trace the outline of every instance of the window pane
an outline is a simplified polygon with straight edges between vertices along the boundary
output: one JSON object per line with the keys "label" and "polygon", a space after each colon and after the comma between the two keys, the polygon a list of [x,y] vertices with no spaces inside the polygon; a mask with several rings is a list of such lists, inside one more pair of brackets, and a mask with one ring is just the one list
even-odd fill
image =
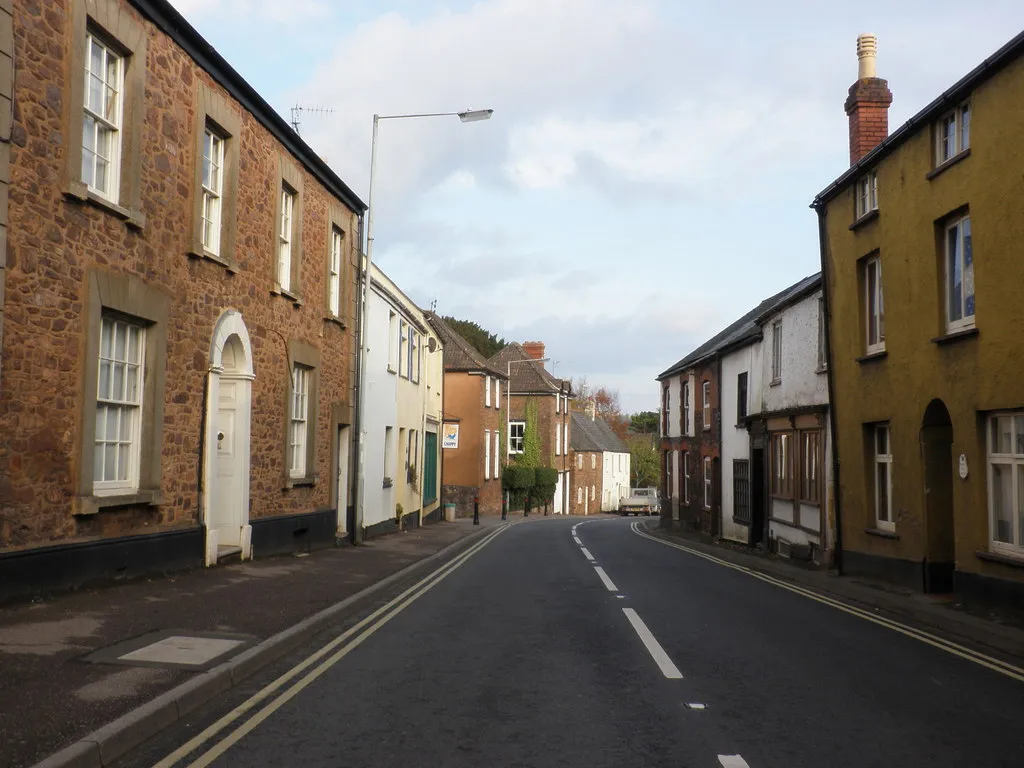
{"label": "window pane", "polygon": [[110,362],[106,360],[101,360],[99,366],[98,391],[98,397],[102,399],[110,399],[111,395],[111,379]]}
{"label": "window pane", "polygon": [[105,438],[108,442],[112,441],[116,441],[119,433],[119,416],[120,410],[116,407],[108,407],[104,409],[106,413]]}
{"label": "window pane", "polygon": [[107,408],[103,406],[98,406],[96,413],[95,435],[94,437],[96,442],[102,442],[105,438],[106,413]]}
{"label": "window pane", "polygon": [[133,421],[134,409],[123,408],[121,411],[119,440],[123,442],[131,442]]}
{"label": "window pane", "polygon": [[991,449],[992,453],[999,454],[1008,454],[1013,452],[1013,417],[1007,416],[997,416],[992,418],[990,422],[992,434]]}
{"label": "window pane", "polygon": [[1012,465],[992,464],[992,471],[992,537],[994,541],[1005,543],[1013,543],[1013,484]]}
{"label": "window pane", "polygon": [[889,522],[889,464],[882,462],[876,463],[877,471],[877,520]]}
{"label": "window pane", "polygon": [[961,113],[961,123],[960,148],[962,151],[970,147],[970,111],[969,106],[963,106]]}
{"label": "window pane", "polygon": [[104,451],[102,443],[98,443],[95,447],[94,454],[94,470],[93,477],[94,481],[101,481],[105,478],[103,477],[104,465]]}
{"label": "window pane", "polygon": [[117,458],[116,445],[107,445],[104,451],[104,465],[102,479],[108,481],[112,481],[117,477],[116,472],[116,460]]}
{"label": "window pane", "polygon": [[888,455],[889,451],[888,446],[888,427],[878,427],[876,430],[876,455]]}
{"label": "window pane", "polygon": [[1018,455],[1024,455],[1024,416],[1015,416],[1016,430],[1016,436],[1015,453]]}
{"label": "window pane", "polygon": [[122,363],[114,363],[111,370],[112,382],[112,388],[111,399],[118,401],[123,401],[125,394],[125,365]]}
{"label": "window pane", "polygon": [[123,482],[128,480],[128,473],[130,465],[130,454],[131,448],[130,444],[121,444],[117,450],[118,459],[117,460],[117,480]]}
{"label": "window pane", "polygon": [[963,265],[963,285],[964,307],[964,317],[970,317],[974,315],[974,283],[972,243],[970,219],[965,219],[962,223],[960,229],[962,236],[962,245],[961,249]]}
{"label": "window pane", "polygon": [[961,303],[963,278],[962,271],[962,259],[959,251],[958,234],[959,228],[954,226],[948,230],[947,236],[948,270],[948,301],[949,321],[961,320],[963,316]]}

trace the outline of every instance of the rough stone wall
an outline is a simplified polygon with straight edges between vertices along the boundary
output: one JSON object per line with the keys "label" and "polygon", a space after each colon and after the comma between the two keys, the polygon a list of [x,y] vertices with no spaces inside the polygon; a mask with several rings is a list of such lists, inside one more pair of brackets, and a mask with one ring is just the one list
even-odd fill
{"label": "rough stone wall", "polygon": [[[351,401],[356,254],[356,217],[352,213],[347,231],[347,328],[324,320],[329,194],[303,169],[301,306],[271,291],[275,258],[275,212],[281,146],[255,118],[230,101],[241,117],[235,274],[213,261],[189,258],[196,138],[193,134],[198,83],[228,95],[173,42],[124,2],[121,12],[135,15],[146,30],[145,123],[142,128],[141,164],[144,229],[134,229],[101,207],[68,199],[62,187],[65,147],[82,139],[68,134],[71,77],[68,48],[71,0],[48,0],[14,15],[16,73],[11,155],[10,229],[3,347],[4,383],[0,401],[0,548],[25,547],[92,536],[110,536],[198,525],[198,484],[205,383],[213,325],[226,308],[241,311],[251,337],[256,377],[252,389],[251,518],[310,511],[330,505],[332,403]],[[87,519],[70,514],[78,473],[93,471],[78,464],[81,429],[82,389],[88,273],[91,269],[133,275],[172,298],[168,324],[160,487],[164,502],[158,507],[107,509]],[[321,351],[315,467],[319,483],[283,491],[287,372],[286,341],[303,340]]]}

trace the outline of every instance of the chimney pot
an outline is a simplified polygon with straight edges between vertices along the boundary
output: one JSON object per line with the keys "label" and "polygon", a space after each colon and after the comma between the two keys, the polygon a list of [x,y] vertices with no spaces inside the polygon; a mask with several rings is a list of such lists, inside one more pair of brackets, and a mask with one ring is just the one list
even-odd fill
{"label": "chimney pot", "polygon": [[876,78],[877,37],[872,34],[863,34],[858,36],[857,43],[857,49],[859,68],[858,79]]}
{"label": "chimney pot", "polygon": [[844,107],[849,119],[850,164],[854,164],[870,152],[888,136],[888,108],[892,101],[892,94],[885,79],[876,77],[877,38],[871,34],[859,35],[857,42],[858,64],[858,79],[850,88]]}

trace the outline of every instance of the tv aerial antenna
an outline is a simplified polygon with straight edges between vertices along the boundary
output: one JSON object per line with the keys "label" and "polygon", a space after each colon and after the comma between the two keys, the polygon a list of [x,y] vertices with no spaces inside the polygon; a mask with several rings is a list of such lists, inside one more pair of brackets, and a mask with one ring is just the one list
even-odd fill
{"label": "tv aerial antenna", "polygon": [[291,124],[296,133],[301,135],[300,130],[301,117],[303,113],[315,114],[320,115],[335,113],[333,108],[320,106],[304,107],[299,104],[297,104],[291,108]]}

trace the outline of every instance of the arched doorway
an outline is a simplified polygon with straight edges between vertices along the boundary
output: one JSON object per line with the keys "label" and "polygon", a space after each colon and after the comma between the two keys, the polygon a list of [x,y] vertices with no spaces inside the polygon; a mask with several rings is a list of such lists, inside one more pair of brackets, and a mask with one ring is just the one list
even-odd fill
{"label": "arched doorway", "polygon": [[925,535],[924,590],[928,592],[951,592],[953,588],[953,577],[955,558],[955,546],[953,516],[953,463],[952,452],[953,430],[948,410],[940,399],[933,399],[926,408],[923,418],[920,435],[924,471],[925,511]]}
{"label": "arched doorway", "polygon": [[226,310],[217,321],[211,343],[207,391],[206,432],[204,440],[204,522],[206,526],[206,565],[213,565],[226,557],[240,556],[242,560],[251,557],[251,528],[249,524],[250,433],[251,429],[251,388],[254,377],[250,339],[241,314],[233,310]]}

